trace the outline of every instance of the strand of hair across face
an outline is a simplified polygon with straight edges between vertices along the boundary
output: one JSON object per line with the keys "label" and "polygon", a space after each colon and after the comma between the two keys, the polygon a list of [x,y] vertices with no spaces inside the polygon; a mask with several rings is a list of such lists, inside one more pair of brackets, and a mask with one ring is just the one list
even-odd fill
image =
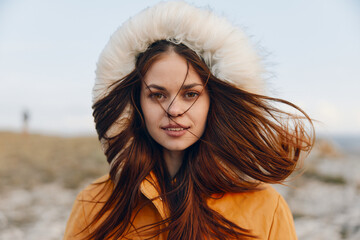
{"label": "strand of hair across face", "polygon": [[[187,70],[183,81],[181,85],[176,94],[170,103],[166,111],[165,111],[168,117],[172,115],[169,113],[170,109],[174,102],[176,98],[179,94],[185,83],[189,73],[189,65],[188,61],[186,61],[187,65]],[[180,116],[184,114],[185,113],[182,113],[180,114],[177,115]],[[158,102],[160,105],[159,101]]]}
{"label": "strand of hair across face", "polygon": [[[171,106],[180,92],[185,83],[186,80],[189,72],[189,63],[186,59],[187,67],[187,71],[184,79],[179,89],[174,97],[170,103],[167,110],[163,107],[159,100],[157,98],[156,100],[158,104],[166,114],[170,120],[174,122],[176,124],[181,126],[181,124],[180,124],[174,120],[174,116],[172,116],[169,112]],[[188,112],[197,101],[207,86],[207,84],[211,75],[210,71],[208,75],[208,76],[199,95],[183,113],[179,114],[176,116],[175,117],[181,116]],[[146,88],[152,93],[153,93],[151,89],[148,85],[144,79],[144,78],[140,72],[138,70],[137,72],[141,80],[145,85]],[[198,136],[188,129],[186,129],[189,133],[198,139],[201,139],[201,136]]]}

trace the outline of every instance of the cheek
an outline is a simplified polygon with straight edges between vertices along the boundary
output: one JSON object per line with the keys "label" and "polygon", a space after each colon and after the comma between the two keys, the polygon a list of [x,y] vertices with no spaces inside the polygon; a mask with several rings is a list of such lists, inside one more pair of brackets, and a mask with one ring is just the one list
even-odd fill
{"label": "cheek", "polygon": [[210,98],[208,94],[206,92],[206,96],[205,94],[202,105],[202,114],[204,122],[206,122],[210,106]]}
{"label": "cheek", "polygon": [[142,98],[140,103],[141,107],[141,108],[143,115],[145,123],[146,126],[151,118],[151,112],[149,108],[149,104],[145,101]]}
{"label": "cheek", "polygon": [[145,125],[148,131],[151,132],[151,129],[157,127],[157,122],[158,124],[160,114],[158,109],[159,107],[155,105],[145,97],[141,97],[140,102],[140,104],[142,111],[145,123]]}
{"label": "cheek", "polygon": [[149,119],[151,119],[151,116],[148,115],[152,112],[148,110],[150,109],[149,108],[148,104],[149,105],[147,101],[146,102],[146,98],[143,93],[140,96],[140,106],[143,114],[144,122],[145,120],[145,125],[147,128],[148,120]]}
{"label": "cheek", "polygon": [[208,96],[204,97],[206,98],[201,99],[201,100],[198,105],[194,112],[194,115],[193,115],[196,119],[199,129],[200,132],[203,133],[206,127],[206,125],[209,109],[210,105],[210,101]]}

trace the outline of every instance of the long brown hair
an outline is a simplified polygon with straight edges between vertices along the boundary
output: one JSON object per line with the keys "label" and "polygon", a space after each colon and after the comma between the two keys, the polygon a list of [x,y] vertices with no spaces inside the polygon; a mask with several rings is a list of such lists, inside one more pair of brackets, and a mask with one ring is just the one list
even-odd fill
{"label": "long brown hair", "polygon": [[[182,44],[176,44],[163,40],[153,44],[143,53],[138,56],[135,69],[127,76],[116,83],[108,95],[104,97],[93,105],[93,113],[99,138],[104,143],[107,159],[111,167],[110,178],[114,185],[111,195],[89,226],[94,225],[106,212],[108,217],[87,237],[95,239],[119,238],[124,235],[134,219],[133,214],[147,204],[151,204],[152,198],[144,203],[140,201],[141,196],[140,185],[152,170],[160,186],[160,195],[170,210],[170,218],[145,226],[137,231],[150,233],[149,238],[166,231],[169,239],[246,239],[252,236],[251,231],[243,228],[228,220],[220,214],[208,207],[206,200],[219,193],[257,191],[259,182],[272,183],[280,183],[294,171],[300,158],[300,153],[310,151],[313,144],[313,128],[311,120],[305,112],[290,102],[248,92],[221,80],[212,75],[206,65],[196,53]],[[196,143],[186,149],[182,165],[172,181],[162,154],[162,147],[152,139],[146,129],[140,104],[141,81],[146,72],[159,55],[171,50],[183,57],[194,68],[206,85],[210,98],[210,105],[205,132]],[[273,106],[278,103],[285,104],[297,110],[299,114],[288,113]]]}

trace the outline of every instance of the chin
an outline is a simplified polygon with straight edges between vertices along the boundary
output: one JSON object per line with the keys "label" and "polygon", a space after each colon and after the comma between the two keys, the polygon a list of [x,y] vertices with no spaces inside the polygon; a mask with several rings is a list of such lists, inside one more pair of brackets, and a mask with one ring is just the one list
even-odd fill
{"label": "chin", "polygon": [[164,148],[165,149],[169,151],[175,151],[173,152],[183,151],[187,149],[190,145],[188,146],[176,146],[162,145]]}
{"label": "chin", "polygon": [[194,144],[196,141],[195,142],[187,143],[173,144],[169,144],[169,142],[162,144],[160,143],[164,148],[165,149],[169,151],[183,151],[185,150]]}

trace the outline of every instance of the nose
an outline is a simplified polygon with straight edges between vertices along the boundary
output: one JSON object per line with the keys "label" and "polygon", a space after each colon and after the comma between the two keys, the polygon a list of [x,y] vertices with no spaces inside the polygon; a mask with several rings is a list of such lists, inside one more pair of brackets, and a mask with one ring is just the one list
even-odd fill
{"label": "nose", "polygon": [[184,111],[185,111],[184,108],[183,103],[182,105],[181,101],[177,101],[177,99],[174,100],[174,101],[170,103],[167,109],[167,112],[166,112],[169,117],[177,117],[183,115]]}

